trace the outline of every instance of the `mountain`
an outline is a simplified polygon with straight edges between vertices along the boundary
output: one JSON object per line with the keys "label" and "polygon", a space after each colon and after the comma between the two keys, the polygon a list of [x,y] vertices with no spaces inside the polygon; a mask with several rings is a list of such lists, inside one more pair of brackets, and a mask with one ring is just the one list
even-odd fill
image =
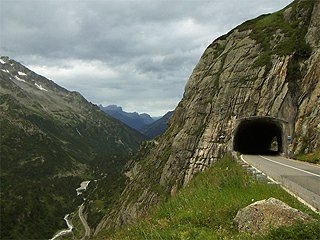
{"label": "mountain", "polygon": [[140,114],[136,112],[131,113],[123,111],[121,107],[115,105],[111,105],[104,107],[100,104],[100,109],[109,115],[117,119],[132,128],[139,131],[145,126],[154,122],[154,119],[149,115],[145,113]]}
{"label": "mountain", "polygon": [[[207,169],[225,154],[231,151],[245,152],[255,150],[256,153],[269,151],[275,141],[277,148],[277,152],[289,156],[301,153],[320,152],[319,130],[320,118],[320,0],[296,0],[284,9],[275,13],[264,15],[244,23],[214,41],[207,47],[188,80],[183,97],[174,112],[166,132],[155,141],[147,142],[128,165],[126,175],[130,178],[117,203],[99,224],[95,234],[106,233],[115,227],[130,223],[146,212],[149,208],[177,193],[178,190],[187,185],[196,173]],[[166,225],[166,221],[158,224]]]}
{"label": "mountain", "polygon": [[166,113],[163,117],[153,118],[149,115],[145,113],[140,114],[136,112],[130,113],[123,111],[122,107],[115,105],[111,105],[104,107],[100,104],[100,109],[110,116],[114,117],[128,126],[140,132],[150,139],[154,138],[157,136],[162,134],[166,129],[169,118],[173,115],[173,111]]}
{"label": "mountain", "polygon": [[152,139],[160,135],[165,132],[166,129],[170,118],[173,114],[173,111],[168,111],[164,116],[152,123],[144,126],[140,131],[142,133],[150,139]]}
{"label": "mountain", "polygon": [[111,185],[122,180],[120,172],[128,159],[137,149],[144,137],[139,133],[116,120],[107,116],[96,106],[89,102],[76,92],[71,92],[59,86],[53,82],[33,72],[17,62],[7,57],[0,57],[0,114],[1,136],[0,140],[1,154],[1,198],[1,239],[50,239],[58,229],[65,228],[63,218],[65,214],[75,210],[82,201],[77,195],[75,190],[83,180],[100,179],[102,175],[105,182]]}

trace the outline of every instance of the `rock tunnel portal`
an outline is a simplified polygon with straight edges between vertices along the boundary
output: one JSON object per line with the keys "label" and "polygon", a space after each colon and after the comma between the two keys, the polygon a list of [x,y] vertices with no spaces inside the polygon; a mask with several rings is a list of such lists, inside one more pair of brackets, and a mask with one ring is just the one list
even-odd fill
{"label": "rock tunnel portal", "polygon": [[252,154],[278,154],[283,152],[283,131],[281,122],[273,118],[265,117],[256,117],[254,118],[244,119],[240,121],[236,129],[234,134],[233,149],[241,153]]}

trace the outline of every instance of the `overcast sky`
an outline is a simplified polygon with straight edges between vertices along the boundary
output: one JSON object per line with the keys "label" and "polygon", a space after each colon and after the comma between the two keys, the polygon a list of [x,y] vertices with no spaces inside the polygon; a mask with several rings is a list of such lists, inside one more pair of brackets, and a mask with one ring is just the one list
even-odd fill
{"label": "overcast sky", "polygon": [[292,0],[123,0],[0,0],[1,17],[0,40],[0,53],[21,62],[32,70],[54,81],[58,84],[70,90],[78,91],[91,102],[104,105],[115,104],[122,106],[126,111],[146,112],[154,116],[159,116],[175,108],[182,96],[185,85],[193,69],[207,46],[215,39],[245,21],[262,14],[276,11],[289,4]]}

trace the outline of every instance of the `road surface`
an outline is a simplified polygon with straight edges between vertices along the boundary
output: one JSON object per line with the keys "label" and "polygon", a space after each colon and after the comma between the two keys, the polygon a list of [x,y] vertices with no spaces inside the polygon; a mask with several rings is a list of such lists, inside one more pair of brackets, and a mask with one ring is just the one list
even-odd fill
{"label": "road surface", "polygon": [[83,215],[84,204],[82,204],[79,208],[79,217],[85,229],[85,234],[83,238],[81,239],[83,240],[88,239],[90,236],[90,228],[87,223],[85,217]]}
{"label": "road surface", "polygon": [[294,160],[289,159],[279,156],[246,155],[241,155],[241,158],[250,165],[261,171],[274,180],[279,183],[288,190],[300,198],[319,212],[320,208],[320,167],[316,165]]}

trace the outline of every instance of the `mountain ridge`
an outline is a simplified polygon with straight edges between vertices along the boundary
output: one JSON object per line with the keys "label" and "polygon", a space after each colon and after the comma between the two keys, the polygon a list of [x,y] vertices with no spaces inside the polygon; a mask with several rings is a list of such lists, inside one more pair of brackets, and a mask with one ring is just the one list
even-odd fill
{"label": "mountain ridge", "polygon": [[129,158],[137,149],[140,143],[144,139],[143,135],[112,118],[107,116],[96,106],[89,102],[77,92],[70,92],[51,81],[37,74],[8,57],[0,57],[0,96],[1,136],[0,140],[1,154],[1,239],[39,239],[52,237],[55,231],[64,227],[64,215],[77,207],[82,200],[76,194],[75,190],[82,180],[98,178],[102,174],[107,175],[106,182],[110,182],[121,177],[120,173]]}
{"label": "mountain ridge", "polygon": [[147,137],[147,138],[152,139],[162,134],[166,129],[169,118],[172,116],[173,111],[167,112],[164,116],[155,118],[151,117],[148,113],[127,112],[123,111],[122,106],[113,105],[109,105],[105,107],[99,105],[100,109],[110,116],[114,117],[128,126],[138,131]]}
{"label": "mountain ridge", "polygon": [[152,123],[149,124],[144,126],[141,130],[142,133],[148,137],[148,138],[153,139],[164,133],[167,127],[169,119],[170,119],[173,113],[173,111],[170,111],[168,112],[160,118]]}
{"label": "mountain ridge", "polygon": [[109,105],[105,107],[99,104],[99,108],[107,114],[119,120],[124,123],[128,126],[138,131],[139,131],[146,125],[150,124],[154,122],[154,120],[149,114],[145,113],[129,112],[123,111],[122,107],[115,105]]}

